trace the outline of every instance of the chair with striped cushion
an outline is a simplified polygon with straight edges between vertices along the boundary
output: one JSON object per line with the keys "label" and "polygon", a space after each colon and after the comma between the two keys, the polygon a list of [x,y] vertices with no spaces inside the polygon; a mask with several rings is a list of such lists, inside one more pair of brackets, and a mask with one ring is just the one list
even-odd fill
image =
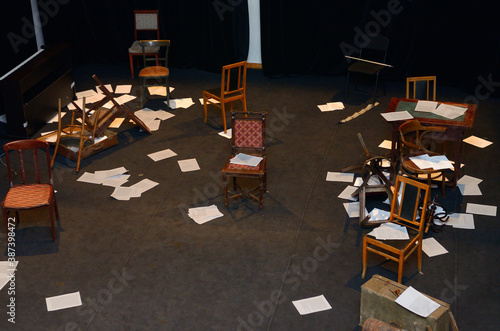
{"label": "chair with striped cushion", "polygon": [[[252,199],[258,202],[261,209],[263,208],[263,195],[267,188],[267,171],[266,140],[266,112],[238,112],[234,111],[231,113],[232,127],[232,151],[230,159],[228,160],[222,170],[222,174],[225,198],[225,205],[227,208],[229,200],[242,197]],[[231,160],[241,153],[263,158],[257,165],[249,165],[232,163]],[[233,184],[233,188],[231,195],[228,189],[230,178],[232,178]],[[244,185],[237,182],[237,178],[248,178]],[[253,186],[251,182],[256,180],[258,182],[257,186]],[[258,191],[258,195],[254,194]]]}
{"label": "chair with striped cushion", "polygon": [[[9,142],[4,145],[7,166],[10,184],[10,188],[5,198],[2,203],[2,207],[7,233],[19,222],[19,211],[41,208],[48,208],[51,222],[52,234],[53,241],[57,240],[54,218],[54,213],[57,221],[59,221],[59,216],[55,194],[54,193],[49,150],[49,145],[47,142],[34,139],[28,139]],[[8,217],[10,212],[15,212],[16,217]]]}

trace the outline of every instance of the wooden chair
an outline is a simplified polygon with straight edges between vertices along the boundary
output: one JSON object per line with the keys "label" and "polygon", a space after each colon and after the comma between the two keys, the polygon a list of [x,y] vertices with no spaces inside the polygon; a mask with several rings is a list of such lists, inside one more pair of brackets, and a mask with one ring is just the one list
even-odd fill
{"label": "wooden chair", "polygon": [[[344,99],[347,101],[349,89],[350,76],[353,74],[375,77],[375,86],[373,99],[375,100],[378,88],[379,77],[383,69],[391,66],[386,63],[388,47],[389,47],[389,40],[387,37],[380,35],[370,37],[370,41],[363,47],[360,50],[359,58],[347,56],[345,57],[355,61],[349,65],[347,69],[347,78]],[[384,86],[384,96],[385,94],[385,84]]]}
{"label": "wooden chair", "polygon": [[[19,223],[19,211],[41,208],[48,208],[50,216],[53,242],[57,240],[54,218],[54,213],[57,221],[59,221],[59,214],[53,187],[53,182],[50,164],[49,143],[33,139],[28,139],[6,143],[3,148],[5,152],[10,185],[10,189],[2,203],[3,214],[7,232],[8,234],[15,222]],[[13,211],[17,214],[14,223],[8,214]],[[30,158],[30,153],[33,158]]]}
{"label": "wooden chair", "polygon": [[[131,74],[132,78],[134,78],[134,57],[138,56],[142,56],[143,51],[140,45],[139,38],[139,34],[144,35],[142,34],[155,35],[155,39],[160,39],[159,26],[159,15],[158,10],[134,10],[134,32],[135,40],[129,49],[129,58]],[[156,56],[158,52],[158,47],[146,48],[146,53],[151,56]]]}
{"label": "wooden chair", "polygon": [[[227,208],[229,200],[235,199],[241,197],[250,198],[258,202],[261,209],[263,208],[263,195],[267,188],[267,167],[266,144],[266,112],[237,112],[233,111],[231,116],[232,120],[232,149],[231,156],[222,169],[222,174],[225,198],[225,205]],[[235,157],[238,153],[242,153],[262,157],[262,161],[256,166],[252,166],[236,164],[231,163],[231,159]],[[244,187],[237,183],[237,178],[249,178],[258,180],[258,185],[252,188]],[[233,178],[233,193],[230,197],[228,187],[230,178]],[[258,196],[254,195],[253,192],[259,192]]]}
{"label": "wooden chair", "polygon": [[[406,82],[406,99],[412,99],[429,100],[436,101],[436,76],[422,76],[420,77],[407,77]],[[432,96],[430,93],[432,88]],[[421,93],[424,89],[425,93]]]}
{"label": "wooden chair", "polygon": [[409,158],[416,156],[427,154],[430,156],[437,156],[442,154],[429,149],[436,149],[439,141],[444,141],[444,134],[447,128],[436,126],[423,126],[418,120],[414,119],[400,125],[399,129],[400,135],[399,154],[400,172],[409,177],[416,180],[427,180],[427,184],[431,185],[432,181],[441,181],[441,188],[443,196],[445,196],[445,183],[446,179],[444,174],[447,169],[435,170],[431,168],[425,169],[421,169]]}
{"label": "wooden chair", "polygon": [[[164,86],[166,89],[167,105],[169,106],[170,95],[169,86],[168,54],[170,45],[170,40],[141,40],[140,42],[143,52],[143,63],[144,67],[140,70],[139,75],[141,82],[141,109],[144,105],[147,93],[146,89],[151,86]],[[158,52],[157,56],[153,58],[148,56],[148,48],[158,47]],[[150,61],[155,63],[153,65],[149,65]]]}
{"label": "wooden chair", "polygon": [[422,263],[422,242],[426,215],[425,215],[430,195],[430,189],[429,185],[401,176],[397,176],[395,186],[394,197],[392,201],[389,222],[395,223],[404,226],[408,230],[409,239],[405,240],[379,240],[368,234],[363,237],[363,265],[362,278],[365,278],[367,267],[367,252],[373,252],[398,263],[398,282],[401,283],[403,275],[403,267],[405,262],[413,252],[417,251],[418,257],[418,270],[421,271]]}
{"label": "wooden chair", "polygon": [[226,102],[230,104],[230,110],[233,111],[233,102],[237,100],[241,100],[245,112],[247,111],[246,102],[246,82],[247,62],[243,61],[222,67],[222,77],[221,86],[203,91],[204,115],[204,122],[207,123],[207,105],[210,104],[217,106],[221,109],[223,122],[224,132],[227,133],[225,109]]}

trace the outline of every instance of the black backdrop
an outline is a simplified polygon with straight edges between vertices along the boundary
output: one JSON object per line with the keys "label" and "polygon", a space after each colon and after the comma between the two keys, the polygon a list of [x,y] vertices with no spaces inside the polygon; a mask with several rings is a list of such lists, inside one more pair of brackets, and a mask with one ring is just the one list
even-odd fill
{"label": "black backdrop", "polygon": [[[264,73],[271,77],[300,74],[337,75],[345,73],[346,62],[344,56],[346,47],[355,56],[355,49],[359,44],[359,32],[382,33],[391,39],[388,62],[395,66],[388,74],[400,79],[410,75],[437,75],[440,84],[462,88],[472,93],[480,83],[479,76],[494,82],[499,81],[500,31],[496,11],[488,0],[477,0],[473,2],[446,0],[317,0],[306,2],[283,0],[260,0],[261,16],[262,57]],[[170,63],[172,67],[196,68],[219,73],[221,65],[246,59],[248,51],[248,8],[246,0],[129,0],[125,1],[107,0],[40,0],[53,6],[47,12],[49,18],[43,28],[46,43],[66,42],[71,44],[76,64],[99,61],[127,63],[128,59],[127,49],[133,40],[133,23],[132,10],[137,9],[160,9],[161,37],[172,41]],[[391,13],[389,18],[382,16],[391,8],[398,8],[397,13]],[[2,10],[1,16],[8,19],[8,13]],[[492,86],[494,92],[499,92],[500,86]]]}

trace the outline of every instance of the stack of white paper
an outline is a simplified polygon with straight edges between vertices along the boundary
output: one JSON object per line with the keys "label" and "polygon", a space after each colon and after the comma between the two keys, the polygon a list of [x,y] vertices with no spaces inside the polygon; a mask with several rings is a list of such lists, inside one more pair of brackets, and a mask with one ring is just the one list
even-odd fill
{"label": "stack of white paper", "polygon": [[183,98],[179,99],[173,99],[169,101],[169,104],[170,108],[174,109],[183,108],[185,109],[190,107],[190,106],[194,105],[194,100],[193,102],[192,98]]}
{"label": "stack of white paper", "polygon": [[223,215],[218,209],[216,205],[213,205],[205,207],[190,208],[188,211],[188,216],[192,218],[196,223],[201,224],[205,223],[219,217],[223,216]]}
{"label": "stack of white paper", "polygon": [[419,292],[410,286],[395,300],[395,302],[407,309],[420,316],[426,318],[433,312],[441,305],[432,300]]}
{"label": "stack of white paper", "polygon": [[445,155],[437,155],[432,157],[427,154],[411,157],[409,158],[421,169],[432,169],[436,170],[447,169],[454,166],[450,162]]}
{"label": "stack of white paper", "polygon": [[320,105],[318,105],[318,108],[323,112],[331,111],[340,110],[344,109],[344,104],[341,102],[331,102],[326,104]]}
{"label": "stack of white paper", "polygon": [[230,159],[230,163],[235,164],[243,165],[252,166],[254,167],[259,165],[259,164],[263,159],[263,157],[260,157],[246,154],[242,153],[237,153],[234,157]]}
{"label": "stack of white paper", "polygon": [[383,223],[368,234],[373,236],[379,240],[405,240],[409,239],[409,236],[406,227],[398,224],[392,223]]}

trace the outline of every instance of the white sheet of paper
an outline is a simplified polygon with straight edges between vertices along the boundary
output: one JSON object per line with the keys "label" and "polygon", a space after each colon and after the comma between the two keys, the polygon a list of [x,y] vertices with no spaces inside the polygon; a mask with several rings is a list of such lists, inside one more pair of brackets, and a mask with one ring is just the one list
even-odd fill
{"label": "white sheet of paper", "polygon": [[167,91],[165,86],[151,86],[147,88],[151,96],[152,95],[167,96]]}
{"label": "white sheet of paper", "polygon": [[135,99],[136,99],[136,96],[133,96],[128,94],[124,94],[114,99],[120,104],[123,104]]}
{"label": "white sheet of paper", "polygon": [[101,183],[102,185],[107,186],[115,187],[119,187],[127,182],[130,176],[130,175],[126,174],[128,175],[118,175],[107,178],[102,180]]}
{"label": "white sheet of paper", "polygon": [[161,121],[166,120],[175,116],[175,115],[169,112],[162,110],[159,110],[155,111],[156,115],[156,119],[163,120]]}
{"label": "white sheet of paper", "polygon": [[115,118],[111,124],[110,123],[109,128],[119,128],[125,119],[126,118]]}
{"label": "white sheet of paper", "polygon": [[471,136],[467,138],[462,141],[480,148],[484,148],[492,144],[493,143],[489,141],[475,136]]}
{"label": "white sheet of paper", "polygon": [[422,317],[426,318],[433,312],[441,305],[432,300],[416,290],[410,286],[394,301],[407,309]]}
{"label": "white sheet of paper", "polygon": [[212,205],[210,206],[202,207],[190,208],[188,211],[188,216],[192,218],[195,222],[199,224],[203,224],[216,218],[222,217],[223,215],[218,209],[216,205]]}
{"label": "white sheet of paper", "polygon": [[[207,99],[212,103],[218,103],[220,102],[212,98]],[[199,98],[199,100],[202,105],[204,104],[204,100],[203,97],[201,98]]]}
{"label": "white sheet of paper", "polygon": [[114,176],[126,173],[128,170],[122,166],[123,167],[113,168],[115,169],[96,171],[94,172],[96,181],[97,180],[100,180]]}
{"label": "white sheet of paper", "polygon": [[6,115],[4,114],[2,115],[0,115],[0,122],[5,123],[7,123]]}
{"label": "white sheet of paper", "polygon": [[406,227],[393,223],[383,223],[368,234],[380,240],[405,240],[409,239],[409,236]]}
{"label": "white sheet of paper", "polygon": [[354,174],[353,173],[333,172],[327,172],[326,181],[345,182],[349,183],[353,183],[354,178]]}
{"label": "white sheet of paper", "polygon": [[381,209],[375,208],[368,214],[370,217],[370,218],[368,222],[375,221],[379,221],[388,220],[390,217],[390,211],[383,210]]}
{"label": "white sheet of paper", "polygon": [[97,94],[99,94],[94,90],[90,89],[88,90],[77,92],[76,92],[75,96],[76,94],[77,99],[80,99],[84,97],[88,97],[94,96]]}
{"label": "white sheet of paper", "polygon": [[398,112],[382,113],[381,114],[385,120],[390,122],[391,121],[399,121],[413,119],[413,116],[407,111],[396,111]]}
{"label": "white sheet of paper", "polygon": [[389,140],[384,140],[378,147],[386,149],[392,149],[392,142]]}
{"label": "white sheet of paper", "polygon": [[434,101],[419,100],[415,108],[415,111],[426,112],[434,112],[434,111],[438,105],[438,102]]}
{"label": "white sheet of paper", "polygon": [[13,276],[15,276],[15,272],[19,261],[12,261],[14,262],[6,261],[1,261],[0,264],[0,290],[10,281]]}
{"label": "white sheet of paper", "polygon": [[260,157],[247,154],[243,153],[239,153],[234,156],[234,157],[230,159],[230,163],[234,164],[245,165],[254,167],[258,166],[263,159],[263,157]]}
{"label": "white sheet of paper", "polygon": [[193,171],[200,170],[200,168],[195,158],[190,159],[180,160],[178,162],[180,168],[182,172],[188,172]]}
{"label": "white sheet of paper", "polygon": [[450,119],[454,119],[458,117],[463,115],[467,109],[468,108],[445,104],[441,104],[435,109],[434,113],[443,117],[449,118]]}
{"label": "white sheet of paper", "polygon": [[47,311],[52,311],[69,308],[79,306],[83,305],[82,304],[80,292],[76,292],[52,297],[46,298]]}
{"label": "white sheet of paper", "polygon": [[354,186],[348,185],[338,196],[338,198],[345,199],[353,201],[357,201],[358,199],[358,197],[352,195],[358,188]]}
{"label": "white sheet of paper", "polygon": [[482,204],[468,203],[466,209],[466,213],[470,214],[474,214],[490,216],[496,216],[497,212],[497,206],[485,205]]}
{"label": "white sheet of paper", "polygon": [[227,129],[227,133],[224,133],[224,131],[219,132],[218,134],[228,139],[231,139],[232,137],[232,129],[230,128],[231,129]]}
{"label": "white sheet of paper", "polygon": [[[358,218],[360,215],[360,203],[358,202],[349,202],[347,203],[343,203],[343,205],[350,219],[351,218]],[[365,208],[365,215],[369,213],[368,212]]]}
{"label": "white sheet of paper", "polygon": [[[111,84],[105,84],[104,86],[109,92],[113,93],[113,89]],[[96,86],[96,90],[100,92],[101,92],[100,86],[98,86],[100,85]]]}
{"label": "white sheet of paper", "polygon": [[292,301],[292,302],[300,315],[304,315],[308,314],[327,310],[332,309],[331,305],[329,303],[323,295],[319,296],[313,297],[305,299],[298,300]]}
{"label": "white sheet of paper", "polygon": [[115,89],[115,93],[118,94],[129,94],[131,91],[132,85],[117,85]]}
{"label": "white sheet of paper", "polygon": [[85,172],[84,174],[77,179],[77,181],[82,182],[96,184],[101,184],[102,180],[102,179],[97,179],[94,173]]}
{"label": "white sheet of paper", "polygon": [[192,98],[183,98],[179,99],[174,99],[170,100],[170,108],[174,109],[181,108],[188,108],[193,105],[194,105]]}
{"label": "white sheet of paper", "polygon": [[139,195],[153,188],[158,185],[160,184],[149,179],[146,178],[131,186],[131,188],[132,188],[138,192],[139,192]]}
{"label": "white sheet of paper", "polygon": [[151,153],[147,155],[149,157],[154,161],[156,162],[164,159],[172,157],[178,155],[170,149],[166,149],[157,152]]}
{"label": "white sheet of paper", "polygon": [[453,228],[468,229],[475,229],[474,219],[474,215],[473,214],[461,213],[455,213],[450,215],[449,216],[448,221],[444,224],[449,225],[455,227]]}
{"label": "white sheet of paper", "polygon": [[422,240],[422,250],[430,257],[432,257],[448,253],[448,252],[436,239],[431,237],[432,238],[427,238]]}

